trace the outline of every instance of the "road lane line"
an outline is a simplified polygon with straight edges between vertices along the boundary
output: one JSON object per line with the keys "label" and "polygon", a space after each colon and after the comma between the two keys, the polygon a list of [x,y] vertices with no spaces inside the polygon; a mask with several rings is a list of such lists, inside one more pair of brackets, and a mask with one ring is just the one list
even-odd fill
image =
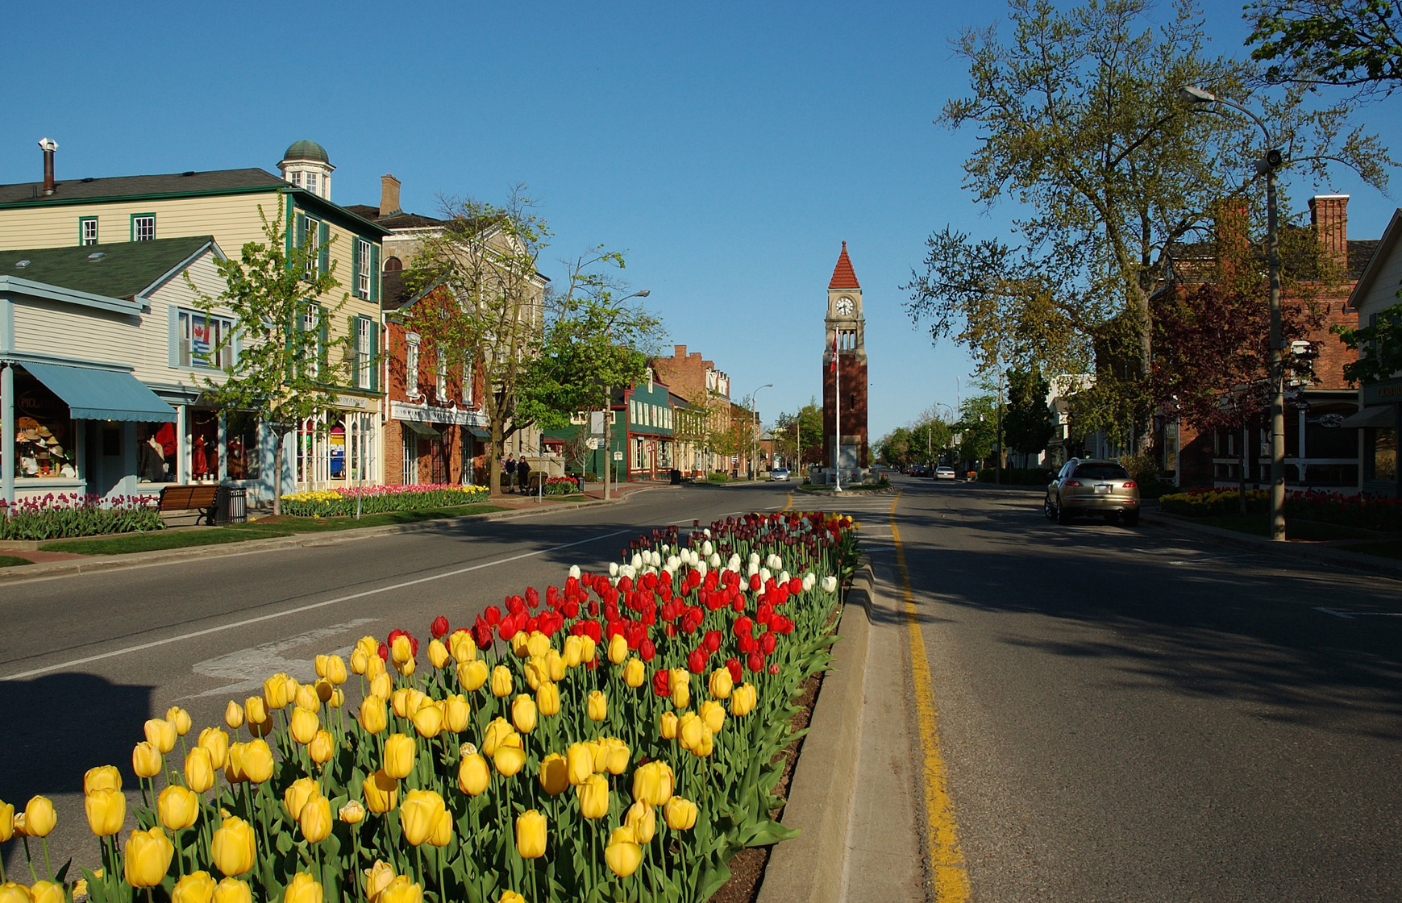
{"label": "road lane line", "polygon": [[435,575],[415,579],[242,620],[69,661],[64,663],[0,677],[0,681],[20,680],[145,650],[280,618],[387,592],[455,576],[490,567],[522,560],[599,541],[634,531],[630,529],[615,531],[586,539],[465,567]]}
{"label": "road lane line", "polygon": [[908,568],[895,516],[897,504],[902,492],[898,490],[889,510],[897,567],[901,578],[905,617],[911,652],[911,665],[917,720],[924,763],[924,797],[927,820],[927,851],[936,903],[966,903],[971,896],[966,866],[959,840],[954,808],[947,786],[947,769],[940,750],[937,717],[926,649],[919,625]]}

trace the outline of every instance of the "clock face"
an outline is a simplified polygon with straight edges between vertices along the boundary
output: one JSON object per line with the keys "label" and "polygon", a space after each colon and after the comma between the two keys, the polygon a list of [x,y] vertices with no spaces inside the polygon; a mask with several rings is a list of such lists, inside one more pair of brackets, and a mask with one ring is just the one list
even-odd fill
{"label": "clock face", "polygon": [[838,300],[836,304],[836,312],[841,316],[850,316],[854,309],[853,301],[845,297]]}

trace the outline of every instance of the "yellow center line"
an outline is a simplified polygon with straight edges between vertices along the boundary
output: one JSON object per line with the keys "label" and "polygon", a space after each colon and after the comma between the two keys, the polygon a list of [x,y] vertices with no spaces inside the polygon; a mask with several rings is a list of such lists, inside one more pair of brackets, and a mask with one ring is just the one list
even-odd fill
{"label": "yellow center line", "polygon": [[781,512],[787,512],[791,508],[793,501],[793,495],[792,491],[787,492],[786,504],[782,510],[781,508]]}
{"label": "yellow center line", "polygon": [[918,731],[924,763],[924,799],[927,818],[927,851],[936,903],[966,903],[970,896],[968,876],[959,840],[954,808],[947,786],[947,769],[940,750],[937,717],[926,649],[918,621],[909,573],[895,515],[901,491],[898,491],[889,512],[897,565],[902,585],[903,607],[909,640]]}

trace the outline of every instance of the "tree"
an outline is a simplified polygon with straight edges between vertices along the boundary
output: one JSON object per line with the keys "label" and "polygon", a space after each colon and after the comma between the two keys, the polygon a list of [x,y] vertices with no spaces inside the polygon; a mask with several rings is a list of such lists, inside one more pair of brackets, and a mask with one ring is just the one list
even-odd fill
{"label": "tree", "polygon": [[1382,311],[1373,325],[1359,328],[1333,327],[1346,346],[1355,351],[1364,351],[1357,360],[1345,366],[1343,375],[1353,382],[1374,382],[1390,378],[1402,371],[1402,304]]}
{"label": "tree", "polygon": [[1053,434],[1047,401],[1050,390],[1049,384],[1035,371],[1012,369],[1007,371],[1007,402],[1004,415],[1004,443],[1011,449],[1026,455],[1034,454],[1045,449]]}
{"label": "tree", "polygon": [[979,147],[965,163],[965,184],[984,205],[1011,198],[1028,212],[1015,222],[1016,243],[944,229],[929,238],[923,272],[912,273],[908,310],[917,322],[927,321],[934,340],[948,335],[971,350],[980,369],[1008,365],[1050,373],[1090,373],[1104,349],[1137,364],[1125,377],[1099,386],[1087,422],[1143,446],[1151,409],[1147,384],[1153,355],[1150,297],[1166,280],[1173,249],[1209,229],[1211,205],[1228,198],[1258,199],[1261,189],[1250,164],[1261,156],[1260,137],[1251,121],[1232,115],[1192,115],[1177,98],[1180,87],[1193,84],[1260,108],[1289,164],[1323,174],[1332,162],[1354,169],[1368,184],[1385,185],[1388,157],[1376,140],[1358,131],[1340,134],[1347,106],[1308,111],[1302,104],[1303,89],[1291,88],[1275,99],[1250,95],[1250,66],[1203,52],[1206,38],[1196,13],[1183,5],[1162,29],[1143,28],[1149,0],[1090,0],[1063,12],[1047,0],[1012,0],[1009,35],[992,28],[964,33],[954,48],[970,62],[970,95],[948,101],[938,122],[953,128],[972,126],[979,130]]}
{"label": "tree", "polygon": [[794,413],[783,412],[777,416],[774,431],[778,452],[786,459],[797,462],[798,469],[802,469],[805,463],[820,463],[823,442],[822,425],[822,409],[812,397],[809,402]]}
{"label": "tree", "polygon": [[1355,88],[1355,98],[1378,94],[1389,95],[1402,83],[1402,4],[1394,0],[1259,0],[1246,5],[1246,17],[1255,28],[1245,43],[1252,46],[1251,59],[1269,63],[1264,72],[1266,82]]}
{"label": "tree", "polygon": [[[350,374],[345,352],[350,336],[332,336],[327,326],[347,301],[347,293],[329,310],[316,302],[342,284],[334,277],[335,261],[323,268],[320,264],[334,238],[316,245],[289,240],[282,195],[279,191],[276,218],[270,222],[259,205],[266,242],[246,242],[239,257],[215,261],[227,286],[216,299],[198,290],[187,274],[186,283],[196,295],[196,306],[209,315],[219,306],[234,313],[240,346],[232,364],[224,368],[224,380],[204,379],[202,387],[208,399],[220,408],[256,418],[275,432],[274,514],[281,514],[283,462],[288,439],[302,424],[311,423],[324,430],[323,416],[337,409],[337,383]],[[206,359],[217,360],[236,336],[223,334]]]}
{"label": "tree", "polygon": [[992,394],[982,394],[964,399],[960,408],[960,419],[954,426],[957,436],[961,459],[965,461],[982,461],[994,453],[997,443],[997,416],[998,398]]}

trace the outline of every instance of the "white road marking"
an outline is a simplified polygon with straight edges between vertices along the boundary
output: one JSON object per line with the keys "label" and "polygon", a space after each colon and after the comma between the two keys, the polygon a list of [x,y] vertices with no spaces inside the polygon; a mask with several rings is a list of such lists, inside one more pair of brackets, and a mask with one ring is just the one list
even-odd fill
{"label": "white road marking", "polygon": [[280,611],[149,642],[2,677],[0,680],[19,680],[162,646],[284,617],[379,594],[546,554],[564,549],[585,545],[634,531],[630,529],[602,534],[591,538],[482,563],[426,577],[419,578]]}
{"label": "white road marking", "polygon": [[1359,617],[1375,616],[1382,617],[1402,617],[1402,612],[1352,611],[1335,610],[1323,607],[1316,607],[1315,610],[1337,617],[1344,619],[1355,619]]}
{"label": "white road marking", "polygon": [[[188,699],[217,695],[236,694],[249,690],[261,688],[264,676],[276,673],[285,673],[304,683],[311,683],[316,678],[314,661],[310,658],[287,659],[281,654],[380,620],[376,618],[358,618],[347,622],[316,629],[283,639],[240,650],[196,663],[191,669],[198,674],[230,682],[214,689],[184,697]],[[324,651],[344,655],[351,647]]]}

